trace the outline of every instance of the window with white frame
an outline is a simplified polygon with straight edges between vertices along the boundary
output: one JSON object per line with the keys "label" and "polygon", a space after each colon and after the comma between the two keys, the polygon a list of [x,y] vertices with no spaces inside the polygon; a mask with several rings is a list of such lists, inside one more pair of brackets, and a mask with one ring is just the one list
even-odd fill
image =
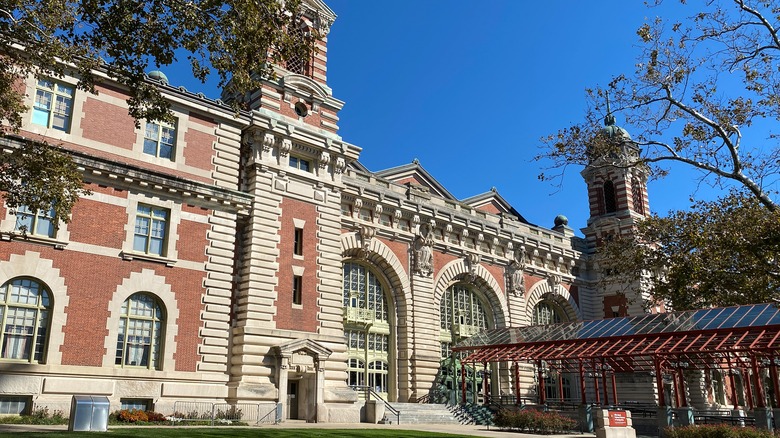
{"label": "window with white frame", "polygon": [[73,103],[74,87],[49,80],[41,79],[37,81],[35,97],[33,108],[32,123],[38,125],[66,132],[69,132],[70,128]]}
{"label": "window with white frame", "polygon": [[29,413],[29,409],[32,403],[32,396],[2,396],[0,399],[0,415],[21,415]]}
{"label": "window with white frame", "polygon": [[2,288],[2,300],[0,304],[0,321],[2,321],[2,332],[0,336],[1,351],[0,356],[3,360],[13,360],[40,363],[44,362],[49,326],[49,318],[51,306],[49,293],[41,283],[29,278],[16,278],[4,284]]}
{"label": "window with white frame", "polygon": [[24,204],[16,209],[16,214],[15,231],[23,232],[32,235],[37,236],[54,237],[56,232],[56,225],[54,219],[54,211],[53,207],[47,210],[40,210],[34,214],[31,209]]}
{"label": "window with white frame", "polygon": [[123,367],[138,367],[152,369],[160,369],[160,359],[162,348],[162,339],[165,316],[164,309],[156,297],[146,293],[139,292],[132,295],[121,306],[117,343],[115,365]]}
{"label": "window with white frame", "polygon": [[307,172],[311,172],[310,162],[307,160],[291,155],[289,159],[289,166]]}
{"label": "window with white frame", "polygon": [[176,129],[172,126],[155,122],[147,122],[145,127],[143,153],[162,158],[173,160],[175,147]]}
{"label": "window with white frame", "polygon": [[166,256],[166,237],[168,229],[168,224],[170,216],[170,210],[143,204],[138,204],[136,215],[133,245],[133,250],[142,253],[159,256]]}

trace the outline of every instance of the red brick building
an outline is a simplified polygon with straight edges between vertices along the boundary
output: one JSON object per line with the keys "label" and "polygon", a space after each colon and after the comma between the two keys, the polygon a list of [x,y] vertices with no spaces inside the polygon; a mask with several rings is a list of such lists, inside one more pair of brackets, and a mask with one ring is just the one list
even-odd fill
{"label": "red brick building", "polygon": [[[95,95],[75,90],[75,76],[56,80],[28,78],[25,84],[29,108],[20,135],[1,139],[8,149],[23,141],[47,141],[72,153],[92,194],[77,202],[69,224],[52,224],[46,216],[0,210],[0,282],[4,292],[0,392],[0,410],[12,412],[35,405],[67,410],[73,394],[106,395],[114,408],[147,406],[168,415],[182,401],[283,404],[285,417],[321,421],[359,422],[362,403],[350,385],[369,386],[390,401],[415,401],[422,397],[450,397],[453,390],[451,346],[486,328],[609,317],[642,311],[641,302],[598,289],[593,249],[604,233],[630,231],[633,220],[648,212],[644,174],[590,167],[583,172],[589,186],[592,215],[581,240],[560,216],[551,229],[529,223],[494,190],[459,201],[417,163],[372,173],[357,161],[361,149],[338,136],[338,113],[343,105],[326,85],[327,35],[311,60],[291,60],[249,98],[250,110],[237,115],[224,103],[171,86],[164,75],[155,71],[149,78],[171,102],[175,124],[142,122],[138,129],[127,113],[126,92],[106,78]],[[336,15],[320,0],[306,0],[305,26],[318,27],[325,36]],[[495,393],[514,387],[508,366],[493,370]],[[469,397],[480,398],[483,371],[474,368]],[[529,368],[520,373],[521,384],[531,396],[536,373]],[[575,391],[569,383],[547,386],[552,390]],[[28,225],[27,237],[18,232],[21,225]]]}

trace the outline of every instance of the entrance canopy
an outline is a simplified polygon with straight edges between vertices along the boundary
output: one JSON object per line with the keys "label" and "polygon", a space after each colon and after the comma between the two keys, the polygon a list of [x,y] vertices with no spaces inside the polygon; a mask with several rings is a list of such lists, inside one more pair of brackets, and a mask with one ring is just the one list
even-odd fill
{"label": "entrance canopy", "polygon": [[532,362],[545,361],[547,365],[562,372],[581,372],[585,369],[607,369],[618,372],[657,371],[675,369],[754,368],[780,365],[780,310],[776,304],[761,304],[606,319],[488,330],[466,339],[451,350],[467,354],[463,362],[483,363],[490,362]]}

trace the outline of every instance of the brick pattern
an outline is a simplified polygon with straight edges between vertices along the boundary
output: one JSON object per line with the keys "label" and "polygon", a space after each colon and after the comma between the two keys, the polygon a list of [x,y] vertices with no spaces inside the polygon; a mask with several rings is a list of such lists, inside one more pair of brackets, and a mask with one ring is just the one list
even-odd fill
{"label": "brick pattern", "polygon": [[[277,312],[274,319],[278,328],[282,329],[313,332],[317,331],[317,316],[320,310],[317,298],[317,214],[315,205],[285,197],[281,205],[283,214],[279,231],[279,253],[278,288],[276,304]],[[295,305],[292,300],[293,266],[304,267],[301,305]],[[293,255],[295,225],[293,219],[301,219],[305,221],[303,229],[303,256],[299,258]]]}
{"label": "brick pattern", "polygon": [[83,138],[97,141],[105,144],[127,150],[132,150],[136,141],[136,135],[133,118],[129,116],[127,108],[98,100],[92,97],[86,97],[83,108],[86,116],[80,119]]}

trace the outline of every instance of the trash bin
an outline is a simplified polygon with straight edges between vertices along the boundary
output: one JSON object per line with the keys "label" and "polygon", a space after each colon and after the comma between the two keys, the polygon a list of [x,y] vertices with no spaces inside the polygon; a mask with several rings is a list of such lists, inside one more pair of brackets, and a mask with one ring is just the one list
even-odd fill
{"label": "trash bin", "polygon": [[74,395],[72,400],[69,423],[69,431],[107,431],[107,425],[109,413],[109,401],[107,397],[103,396],[96,396]]}

